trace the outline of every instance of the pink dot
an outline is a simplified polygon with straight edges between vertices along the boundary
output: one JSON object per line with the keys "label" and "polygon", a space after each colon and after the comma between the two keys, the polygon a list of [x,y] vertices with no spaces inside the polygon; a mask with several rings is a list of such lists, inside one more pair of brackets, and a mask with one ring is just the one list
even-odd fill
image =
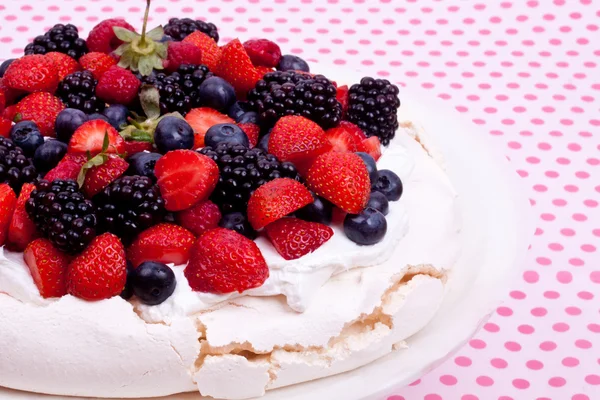
{"label": "pink dot", "polygon": [[594,297],[593,293],[586,291],[581,291],[578,293],[578,297],[584,300],[592,300]]}
{"label": "pink dot", "polygon": [[492,358],[490,362],[492,366],[499,369],[503,369],[507,367],[508,365],[508,364],[504,359],[500,358]]}
{"label": "pink dot", "polygon": [[424,396],[424,400],[443,400],[442,397],[437,394],[428,394]]}
{"label": "pink dot", "polygon": [[494,333],[499,331],[500,330],[499,326],[493,323],[489,322],[490,323],[486,323],[483,328],[487,331],[490,332]]}
{"label": "pink dot", "polygon": [[571,357],[567,357],[562,360],[562,364],[567,367],[574,367],[578,365],[579,365],[579,361],[577,358]]}
{"label": "pink dot", "polygon": [[564,323],[560,322],[562,323],[557,323],[552,326],[553,330],[557,332],[565,332],[569,330],[570,328],[570,326],[568,324]]}
{"label": "pink dot", "polygon": [[461,397],[461,400],[478,400],[480,399],[476,396],[471,394],[466,394]]}
{"label": "pink dot", "polygon": [[523,275],[524,280],[528,283],[534,283],[538,282],[539,278],[539,274],[535,271],[525,271]]}
{"label": "pink dot", "polygon": [[572,258],[570,259],[569,260],[569,264],[570,264],[577,267],[582,266],[584,265],[584,261],[579,258]]}
{"label": "pink dot", "polygon": [[600,324],[590,323],[587,327],[589,331],[596,333],[600,333]]}
{"label": "pink dot", "polygon": [[590,244],[583,244],[581,247],[581,249],[585,252],[591,253],[596,251],[596,247]]}
{"label": "pink dot", "polygon": [[559,271],[558,273],[557,271],[556,277],[559,282],[565,284],[567,284],[571,282],[573,278],[571,273],[568,271]]}
{"label": "pink dot", "polygon": [[592,374],[585,376],[585,380],[588,384],[593,385],[600,385],[600,376],[598,375]]}
{"label": "pink dot", "polygon": [[518,327],[518,331],[521,333],[526,334],[532,334],[535,330],[531,325],[523,324]]}
{"label": "pink dot", "polygon": [[596,283],[600,283],[600,271],[592,271],[590,274],[590,278],[592,282]]}
{"label": "pink dot", "polygon": [[513,314],[513,310],[511,308],[507,307],[498,307],[497,310],[498,314],[502,316],[510,316]]}
{"label": "pink dot", "polygon": [[564,228],[560,230],[560,232],[562,235],[570,237],[575,235],[575,231],[569,228]]}
{"label": "pink dot", "polygon": [[504,346],[505,348],[510,351],[517,352],[521,350],[522,348],[520,344],[516,342],[512,341],[509,341],[504,344]]}
{"label": "pink dot", "polygon": [[539,370],[543,368],[543,363],[537,360],[530,360],[526,362],[527,369],[528,368],[534,370]]}
{"label": "pink dot", "polygon": [[558,292],[554,291],[545,291],[544,293],[544,297],[550,299],[556,299],[560,297],[560,295]]}
{"label": "pink dot", "polygon": [[590,400],[590,399],[587,395],[581,394],[574,394],[576,395],[572,396],[571,400]]}
{"label": "pink dot", "polygon": [[469,343],[470,346],[476,349],[482,349],[486,347],[486,343],[483,341],[479,339],[472,339]]}
{"label": "pink dot", "polygon": [[566,380],[564,378],[560,377],[552,377],[548,382],[550,386],[555,387],[561,387],[565,385],[566,384]]}
{"label": "pink dot", "polygon": [[467,357],[461,356],[454,358],[454,362],[459,366],[463,367],[467,367],[471,365],[472,363],[471,359]]}
{"label": "pink dot", "polygon": [[441,375],[439,379],[442,384],[449,386],[455,385],[457,382],[457,378],[451,375]]}
{"label": "pink dot", "polygon": [[492,386],[494,383],[493,379],[487,376],[480,376],[476,378],[476,381],[478,385],[486,387]]}
{"label": "pink dot", "polygon": [[411,386],[416,386],[420,384],[421,382],[420,378],[419,380],[418,378],[417,380],[413,382],[410,384],[408,385]]}
{"label": "pink dot", "polygon": [[513,386],[518,389],[525,389],[529,388],[530,384],[527,380],[523,379],[514,379],[512,382]]}
{"label": "pink dot", "polygon": [[562,251],[564,248],[561,244],[557,243],[551,243],[548,245],[549,249],[550,249],[554,251]]}
{"label": "pink dot", "polygon": [[557,346],[556,343],[555,343],[551,341],[543,341],[539,346],[541,350],[546,351],[551,351],[555,350]]}
{"label": "pink dot", "polygon": [[520,300],[524,299],[526,298],[526,294],[524,292],[515,290],[510,292],[510,296],[515,299]]}
{"label": "pink dot", "polygon": [[583,339],[579,339],[575,341],[575,346],[582,349],[588,349],[592,347],[592,343],[587,340]]}
{"label": "pink dot", "polygon": [[[552,263],[550,259],[546,257],[539,257],[535,259],[538,264],[546,266],[551,264]],[[553,220],[554,218],[553,214],[552,217],[550,220]],[[544,215],[546,214],[541,214]]]}

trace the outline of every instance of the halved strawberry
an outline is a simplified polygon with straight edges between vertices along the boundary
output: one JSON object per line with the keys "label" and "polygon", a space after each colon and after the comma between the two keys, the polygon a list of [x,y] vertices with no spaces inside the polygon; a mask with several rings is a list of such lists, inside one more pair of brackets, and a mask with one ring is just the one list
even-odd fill
{"label": "halved strawberry", "polygon": [[35,189],[35,185],[30,183],[25,183],[22,187],[18,198],[16,204],[15,210],[10,223],[8,231],[8,242],[11,248],[18,251],[23,251],[29,242],[30,243],[36,236],[36,228],[34,223],[29,216],[25,209],[26,203],[30,196],[31,192]]}
{"label": "halved strawberry", "polygon": [[221,228],[217,228],[208,231],[201,236],[192,247],[190,262],[185,269],[184,273],[193,291],[220,294],[236,292],[242,293],[246,290],[261,286],[269,276],[269,269],[263,256],[257,245],[251,240],[232,230]]}
{"label": "halved strawberry", "polygon": [[152,151],[153,148],[151,143],[147,142],[137,141],[126,141],[125,144],[125,151],[128,157],[129,157],[137,153],[145,151]]}
{"label": "halved strawberry", "polygon": [[177,220],[179,224],[193,233],[194,235],[199,236],[211,229],[218,227],[221,217],[221,213],[218,206],[209,200],[207,200],[199,203],[192,207],[177,214]]}
{"label": "halved strawberry", "polygon": [[347,85],[342,85],[344,86],[338,86],[337,88],[336,95],[336,99],[340,102],[342,106],[342,110],[343,114],[345,114],[347,110],[348,106],[348,93],[349,89]]}
{"label": "halved strawberry", "polygon": [[93,120],[84,123],[75,131],[69,143],[68,148],[68,153],[85,153],[89,152],[93,155],[99,154],[102,150],[105,135],[108,134],[109,142],[107,153],[115,153],[120,154],[125,152],[125,141],[113,127],[108,122],[101,120]]}
{"label": "halved strawberry", "polygon": [[6,184],[0,184],[0,246],[4,245],[7,238],[10,224],[15,208],[17,200],[16,196],[14,192],[10,186]]}
{"label": "halved strawberry", "polygon": [[69,256],[54,247],[48,239],[41,238],[33,241],[26,247],[23,256],[41,296],[47,298],[61,297],[67,294],[67,270],[69,262]]}
{"label": "halved strawberry", "polygon": [[356,152],[359,144],[366,138],[365,133],[356,125],[347,121],[342,121],[337,127],[331,128],[326,131],[326,135],[333,146],[333,151],[344,152]]}
{"label": "halved strawberry", "polygon": [[194,130],[195,138],[194,148],[204,147],[204,137],[209,128],[215,125],[223,123],[229,123],[234,124],[235,122],[232,118],[214,109],[207,107],[194,108],[186,115],[185,119]]}
{"label": "halved strawberry", "polygon": [[282,218],[266,226],[265,229],[267,236],[277,251],[284,259],[289,260],[297,259],[319,248],[333,236],[334,232],[331,228],[326,225],[314,222],[310,222],[295,218]]}
{"label": "halved strawberry", "polygon": [[155,174],[157,178],[157,182],[165,202],[165,208],[170,211],[178,211],[186,209],[199,202],[208,198],[214,189],[219,179],[219,170],[217,164],[210,158],[191,150],[175,150],[167,153],[156,162],[155,169]]}
{"label": "halved strawberry", "polygon": [[56,167],[49,171],[43,178],[49,181],[52,181],[56,179],[62,179],[64,180],[69,179],[76,180],[78,176],[83,165],[86,163],[87,159],[86,155],[82,153],[77,153],[71,154],[67,153],[59,163]]}
{"label": "halved strawberry", "polygon": [[362,141],[357,147],[357,151],[366,153],[372,156],[376,162],[380,158],[382,154],[381,149],[381,144],[379,139],[376,135]]}
{"label": "halved strawberry", "polygon": [[328,152],[318,157],[311,166],[306,179],[307,184],[314,192],[328,200],[338,207],[347,212],[353,214],[358,214],[364,209],[369,199],[371,188],[370,180],[366,165],[358,155],[351,153]]}
{"label": "halved strawberry", "polygon": [[289,178],[278,178],[264,184],[254,191],[249,200],[247,210],[248,220],[254,229],[258,230],[275,221],[313,202],[313,198],[310,192],[304,185],[299,182]]}
{"label": "halved strawberry", "polygon": [[117,60],[109,55],[104,53],[98,52],[91,52],[86,54],[79,58],[79,62],[83,68],[83,69],[88,70],[93,74],[96,79],[100,79],[101,76],[113,66],[117,64]]}
{"label": "halved strawberry", "polygon": [[4,118],[0,116],[0,136],[3,137],[8,138],[10,135],[10,131],[12,127],[12,121]]}
{"label": "halved strawberry", "polygon": [[187,263],[190,257],[190,250],[195,241],[195,236],[189,231],[184,228],[174,224],[162,223],[149,228],[141,233],[137,237],[127,250],[127,258],[135,268],[145,261],[154,261],[179,265]]}
{"label": "halved strawberry", "polygon": [[221,50],[217,44],[212,38],[205,34],[199,31],[195,31],[187,36],[183,41],[194,45],[199,48],[202,52],[201,59],[201,63],[207,66],[211,71],[216,71],[218,62],[221,55]]}
{"label": "halved strawberry", "polygon": [[[86,163],[81,170],[79,177],[80,184],[83,183],[82,187],[85,194],[90,198],[101,192],[104,188],[125,173],[129,165],[124,159],[116,155],[98,155]],[[96,160],[97,156],[101,158]]]}
{"label": "halved strawberry", "polygon": [[214,74],[216,74],[229,82],[235,88],[238,99],[245,99],[248,91],[252,89],[260,78],[260,75],[254,66],[243,45],[238,39],[234,39],[221,48],[221,55]]}
{"label": "halved strawberry", "polygon": [[127,277],[125,249],[118,237],[111,233],[105,233],[92,240],[86,249],[71,261],[68,267],[67,284],[68,293],[85,300],[98,300],[107,299],[119,295],[124,289]]}
{"label": "halved strawberry", "polygon": [[257,124],[251,123],[237,123],[237,125],[245,132],[248,137],[251,148],[257,145],[260,133],[260,128]]}

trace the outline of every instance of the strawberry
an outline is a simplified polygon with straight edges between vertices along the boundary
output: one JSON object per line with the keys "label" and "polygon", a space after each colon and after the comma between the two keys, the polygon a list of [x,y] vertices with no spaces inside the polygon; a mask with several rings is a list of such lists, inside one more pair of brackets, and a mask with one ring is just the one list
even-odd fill
{"label": "strawberry", "polygon": [[221,113],[218,111],[208,107],[201,107],[193,109],[186,115],[185,119],[194,130],[195,138],[194,148],[204,147],[204,137],[208,129],[216,124],[227,123],[235,124],[234,120],[226,115]]}
{"label": "strawberry", "polygon": [[0,89],[0,114],[3,112],[6,106],[6,95],[5,91]]}
{"label": "strawberry", "polygon": [[63,53],[57,52],[50,52],[45,55],[45,57],[50,59],[53,61],[58,73],[58,80],[61,81],[68,75],[81,70],[81,67],[77,61],[71,57]]}
{"label": "strawberry", "polygon": [[326,131],[326,135],[333,146],[333,151],[346,152],[356,152],[359,145],[366,137],[363,131],[356,125],[347,121],[341,121],[339,125]]}
{"label": "strawberry", "polygon": [[61,297],[67,294],[67,270],[69,263],[69,257],[54,247],[49,240],[40,238],[33,241],[26,247],[23,256],[41,296],[47,298]]}
{"label": "strawberry", "polygon": [[259,79],[262,79],[265,74],[269,72],[273,72],[274,71],[273,68],[259,66],[255,68],[259,77]]}
{"label": "strawberry", "polygon": [[96,79],[100,79],[101,76],[113,66],[117,64],[117,62],[114,58],[107,54],[100,52],[91,52],[82,56],[79,60],[80,65],[83,69],[88,70],[93,74]]}
{"label": "strawberry", "polygon": [[86,41],[90,52],[110,53],[119,47],[123,42],[118,38],[114,32],[113,27],[118,26],[135,32],[135,28],[122,19],[113,19],[105,20],[96,25],[90,32]]}
{"label": "strawberry", "polygon": [[332,229],[326,225],[314,222],[309,222],[296,218],[282,218],[266,226],[265,229],[267,236],[277,251],[284,259],[289,260],[297,259],[305,255],[314,251],[320,247],[332,237],[334,233]]}
{"label": "strawberry", "polygon": [[0,184],[0,246],[4,245],[8,235],[9,226],[14,212],[17,200],[16,196],[14,192],[11,187],[6,184]]}
{"label": "strawberry", "polygon": [[96,88],[96,94],[100,99],[112,104],[116,103],[119,104],[128,105],[137,97],[139,88],[141,83],[135,75],[131,71],[117,66],[113,66],[108,71],[104,72],[98,81],[98,84]]}
{"label": "strawberry", "polygon": [[126,141],[124,145],[125,145],[125,153],[126,153],[128,157],[140,152],[147,151],[152,151],[152,144],[148,142],[134,141]]}
{"label": "strawberry", "polygon": [[13,105],[19,98],[23,96],[26,92],[16,89],[11,88],[7,86],[4,78],[0,78],[0,92],[2,97],[4,98],[5,106]]}
{"label": "strawberry", "polygon": [[362,141],[357,147],[357,151],[364,152],[372,156],[376,162],[380,158],[382,153],[381,150],[381,144],[379,139],[376,135]]}
{"label": "strawberry", "polygon": [[207,199],[214,189],[219,179],[219,170],[217,164],[210,158],[191,150],[176,150],[167,153],[156,162],[155,171],[158,186],[165,201],[165,208],[170,211],[180,211],[188,208],[200,201]]}
{"label": "strawberry", "polygon": [[289,178],[278,178],[264,184],[254,191],[248,202],[247,214],[249,223],[257,230],[313,202],[313,197],[307,188],[301,183]]}
{"label": "strawberry", "polygon": [[86,300],[98,300],[107,299],[119,295],[125,287],[127,273],[125,249],[118,237],[111,233],[104,233],[91,241],[87,248],[70,262],[67,273],[67,283],[68,293],[76,297]]}
{"label": "strawberry", "polygon": [[109,142],[107,153],[115,153],[120,154],[125,151],[125,141],[113,127],[108,122],[101,120],[92,120],[84,123],[75,131],[69,142],[68,149],[68,153],[85,153],[89,152],[93,155],[99,154],[102,150],[105,135],[108,134]]}
{"label": "strawberry", "polygon": [[69,179],[76,180],[79,174],[82,167],[85,163],[87,159],[86,155],[82,153],[77,153],[73,154],[66,154],[56,167],[49,171],[44,177],[45,180],[52,181],[57,179],[61,179],[65,180]]}
{"label": "strawberry", "polygon": [[1,116],[2,118],[7,119],[10,121],[14,121],[16,117],[17,113],[17,105],[12,105],[5,108]]}
{"label": "strawberry", "polygon": [[278,65],[282,55],[280,47],[275,43],[267,39],[252,39],[244,42],[243,46],[252,62],[255,66],[261,66],[270,68],[274,68]]}
{"label": "strawberry", "polygon": [[192,246],[190,262],[185,269],[184,273],[193,291],[221,294],[236,292],[242,293],[246,290],[261,286],[269,276],[269,270],[264,258],[256,244],[251,240],[234,231],[223,228],[218,228],[207,231]]}
{"label": "strawberry", "polygon": [[346,112],[348,107],[348,95],[349,89],[347,85],[345,85],[337,87],[336,94],[336,98],[340,103],[342,106],[342,110],[344,116]]}
{"label": "strawberry", "polygon": [[201,63],[207,66],[211,71],[215,71],[221,54],[221,50],[213,39],[209,36],[199,31],[194,31],[183,40],[184,43],[190,43],[201,49]]}
{"label": "strawberry", "polygon": [[18,103],[16,108],[17,116],[21,120],[30,120],[35,122],[43,136],[51,137],[55,137],[55,133],[54,126],[57,115],[66,107],[60,99],[47,92],[31,93]]}
{"label": "strawberry", "polygon": [[9,66],[4,75],[4,82],[8,87],[29,92],[40,92],[45,91],[53,93],[56,89],[59,81],[58,72],[53,60],[42,55],[28,55],[16,60]]}
{"label": "strawberry", "polygon": [[199,236],[211,229],[218,227],[221,218],[221,214],[218,206],[209,200],[207,200],[197,204],[189,209],[182,211],[177,214],[177,220],[179,224],[193,233],[194,235]]}
{"label": "strawberry", "polygon": [[244,100],[248,91],[252,89],[260,78],[258,73],[253,65],[251,60],[240,41],[238,39],[234,39],[221,48],[221,56],[214,73],[227,81],[235,88],[238,99]]}
{"label": "strawberry", "polygon": [[8,119],[1,117],[0,118],[0,137],[3,137],[8,138],[10,135],[10,131],[12,127],[12,121]]}
{"label": "strawberry", "polygon": [[[100,165],[94,164],[88,169],[86,168],[87,164],[82,168],[80,177],[84,178],[83,186],[83,190],[87,197],[91,198],[100,192],[111,183],[125,173],[129,166],[127,162],[119,156],[113,154],[111,155],[99,155],[98,162],[102,162]],[[95,156],[91,161],[97,158]]]}
{"label": "strawberry", "polygon": [[141,233],[135,240],[127,250],[127,258],[135,268],[145,261],[154,261],[179,265],[187,263],[190,257],[190,251],[196,237],[189,231],[184,228],[174,224],[162,223],[149,228]]}
{"label": "strawberry", "polygon": [[168,46],[166,70],[170,72],[175,72],[183,64],[189,64],[198,65],[202,64],[202,50],[191,42],[170,42]]}
{"label": "strawberry", "polygon": [[369,176],[366,165],[358,155],[351,153],[328,152],[318,157],[309,169],[306,179],[307,185],[315,192],[343,210],[352,214],[358,214],[364,209],[369,199],[371,186]]}
{"label": "strawberry", "polygon": [[257,124],[251,123],[237,123],[237,125],[245,132],[248,137],[251,147],[253,147],[257,145],[259,138],[260,132],[260,128]]}
{"label": "strawberry", "polygon": [[36,228],[25,209],[26,203],[30,196],[31,192],[35,189],[35,185],[30,183],[25,183],[22,188],[16,203],[15,209],[8,231],[8,242],[10,243],[10,247],[18,251],[23,251],[29,242],[30,243],[36,236]]}
{"label": "strawberry", "polygon": [[280,161],[289,161],[295,164],[301,172],[306,171],[314,159],[321,154],[331,150],[332,146],[327,138],[323,129],[316,123],[306,118],[299,116],[284,116],[273,127],[269,141],[268,148],[269,153],[274,154]]}

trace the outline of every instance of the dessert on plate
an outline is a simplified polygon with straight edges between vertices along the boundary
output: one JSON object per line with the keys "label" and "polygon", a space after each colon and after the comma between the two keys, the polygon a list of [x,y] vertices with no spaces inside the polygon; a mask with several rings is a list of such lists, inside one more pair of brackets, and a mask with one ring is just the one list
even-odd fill
{"label": "dessert on plate", "polygon": [[58,24],[26,46],[23,57],[3,62],[0,74],[0,386],[47,394],[115,398],[154,397],[193,391],[212,398],[244,399],[262,396],[266,391],[353,370],[406,346],[404,341],[427,325],[444,299],[446,277],[460,254],[460,223],[456,192],[445,173],[442,157],[423,131],[401,111],[398,88],[387,80],[365,77],[356,82],[339,81],[334,70],[311,72],[308,63],[295,55],[283,55],[278,45],[268,39],[234,40],[221,45],[215,24],[176,17],[163,26],[147,30],[147,14],[140,34],[123,19],[102,20],[84,40],[75,26]]}

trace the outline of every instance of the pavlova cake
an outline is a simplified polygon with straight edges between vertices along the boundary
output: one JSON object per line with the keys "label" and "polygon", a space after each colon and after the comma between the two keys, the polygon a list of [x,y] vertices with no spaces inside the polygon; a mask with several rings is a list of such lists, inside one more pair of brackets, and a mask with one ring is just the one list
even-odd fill
{"label": "pavlova cake", "polygon": [[444,297],[445,278],[460,253],[459,221],[455,191],[444,172],[442,159],[421,131],[400,112],[399,89],[386,80],[365,77],[358,82],[336,81],[335,70],[326,76],[311,73],[307,62],[293,55],[282,55],[278,45],[263,38],[220,45],[216,26],[202,21],[172,19],[163,27],[138,32],[122,19],[100,21],[84,41],[75,26],[57,24],[26,47],[24,56],[0,65],[0,386],[48,394],[118,398],[152,397],[194,391],[213,398],[244,399],[263,395],[265,391],[354,370],[404,346],[404,340],[422,329],[434,316]]}

